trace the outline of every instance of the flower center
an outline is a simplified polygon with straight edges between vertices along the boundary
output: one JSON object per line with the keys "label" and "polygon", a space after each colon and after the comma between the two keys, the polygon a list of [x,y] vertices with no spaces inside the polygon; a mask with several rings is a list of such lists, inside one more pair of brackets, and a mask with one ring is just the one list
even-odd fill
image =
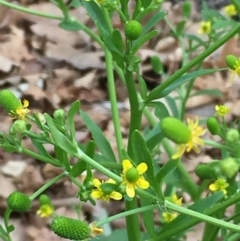
{"label": "flower center", "polygon": [[131,183],[135,183],[139,178],[139,176],[140,176],[138,171],[135,167],[131,167],[133,168],[128,169],[126,173],[126,177],[127,181]]}

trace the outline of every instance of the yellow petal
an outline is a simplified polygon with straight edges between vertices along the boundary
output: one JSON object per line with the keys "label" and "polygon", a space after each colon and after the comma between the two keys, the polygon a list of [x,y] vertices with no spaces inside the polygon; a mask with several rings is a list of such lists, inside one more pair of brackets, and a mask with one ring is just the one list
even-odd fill
{"label": "yellow petal", "polygon": [[218,189],[217,185],[214,183],[213,183],[209,185],[209,189],[212,191],[217,191]]}
{"label": "yellow petal", "polygon": [[110,194],[110,198],[114,199],[115,200],[121,200],[122,198],[122,194],[118,192],[114,191]]}
{"label": "yellow petal", "polygon": [[135,190],[134,185],[127,183],[126,190],[127,195],[131,198],[133,198],[135,195]]}
{"label": "yellow petal", "polygon": [[92,190],[91,194],[93,198],[98,199],[102,197],[102,192],[96,189],[97,190]]}
{"label": "yellow petal", "polygon": [[137,167],[137,169],[140,175],[141,175],[146,172],[148,168],[146,164],[147,163],[140,163]]}
{"label": "yellow petal", "polygon": [[94,180],[93,178],[93,184],[95,187],[100,188],[101,183],[100,180],[95,178]]}
{"label": "yellow petal", "polygon": [[126,159],[124,160],[123,160],[122,164],[123,166],[123,170],[126,171],[132,167],[133,167],[132,162],[131,164],[130,160]]}
{"label": "yellow petal", "polygon": [[140,177],[136,183],[138,187],[140,187],[142,189],[147,189],[149,186],[149,182],[147,181],[142,177]]}
{"label": "yellow petal", "polygon": [[177,148],[177,152],[173,155],[172,154],[172,159],[176,159],[182,156],[186,148],[186,146],[184,143],[183,145],[179,145]]}

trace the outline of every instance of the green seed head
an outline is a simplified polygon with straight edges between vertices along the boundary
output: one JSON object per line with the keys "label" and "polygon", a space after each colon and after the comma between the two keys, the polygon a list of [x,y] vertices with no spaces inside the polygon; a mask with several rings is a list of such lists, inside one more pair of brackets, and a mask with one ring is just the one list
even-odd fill
{"label": "green seed head", "polygon": [[31,201],[27,195],[23,193],[16,191],[9,195],[8,200],[7,198],[7,203],[10,209],[17,212],[25,212],[29,210],[30,210],[31,206]]}
{"label": "green seed head", "polygon": [[213,168],[208,164],[200,164],[196,167],[195,172],[195,173],[199,178],[204,179],[214,179],[216,178],[216,174],[214,168]]}
{"label": "green seed head", "polygon": [[240,63],[240,61],[236,56],[232,55],[227,55],[225,59],[228,67],[233,70],[235,70],[238,63]]}
{"label": "green seed head", "polygon": [[219,135],[220,133],[220,129],[221,131],[220,125],[218,121],[215,117],[211,117],[207,119],[207,127],[211,134],[214,135]]}
{"label": "green seed head", "polygon": [[85,222],[78,220],[61,216],[58,216],[54,218],[51,224],[51,229],[52,229],[54,233],[63,238],[69,239],[72,240],[81,240],[89,238],[91,234],[91,230],[88,224]]}
{"label": "green seed head", "polygon": [[139,178],[139,174],[138,170],[134,167],[133,167],[129,169],[128,169],[126,173],[126,178],[128,182],[132,183],[136,182]]}
{"label": "green seed head", "polygon": [[240,166],[239,164],[234,158],[230,157],[226,159],[222,161],[221,160],[220,167],[222,174],[228,178],[231,178],[235,176],[238,171]]}
{"label": "green seed head", "polygon": [[180,120],[173,117],[167,117],[163,119],[160,124],[161,128],[162,131],[165,136],[166,137],[171,140],[177,144],[185,144],[190,140],[191,136],[191,132],[187,126],[187,125],[180,121]]}
{"label": "green seed head", "polygon": [[125,37],[126,35],[127,39],[131,40],[135,40],[139,38],[142,32],[142,26],[138,21],[134,20],[130,20],[130,21],[126,23],[124,33],[125,31]]}
{"label": "green seed head", "polygon": [[22,107],[21,101],[10,91],[6,89],[7,90],[4,90],[0,91],[0,105],[9,113],[14,112],[16,111],[18,107]]}

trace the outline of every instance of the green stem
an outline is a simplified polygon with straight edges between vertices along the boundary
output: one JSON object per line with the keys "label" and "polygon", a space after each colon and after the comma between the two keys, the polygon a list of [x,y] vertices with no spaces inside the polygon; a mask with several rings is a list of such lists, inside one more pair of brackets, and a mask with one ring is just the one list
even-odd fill
{"label": "green stem", "polygon": [[217,148],[227,150],[231,152],[232,150],[233,152],[232,148],[229,147],[229,146],[222,144],[216,142],[211,140],[203,139],[204,144],[207,145]]}
{"label": "green stem", "polygon": [[185,208],[165,200],[165,207],[182,214],[186,214],[193,217],[201,220],[208,223],[218,226],[222,228],[225,228],[233,231],[240,232],[240,228],[239,225],[234,224],[221,220],[214,218],[198,212]]}
{"label": "green stem", "polygon": [[20,152],[32,157],[43,162],[51,164],[54,166],[58,167],[62,167],[62,164],[60,162],[56,161],[55,160],[42,155],[36,153],[31,151],[30,150],[25,148],[26,147],[22,147],[20,151]]}
{"label": "green stem", "polygon": [[109,96],[111,104],[111,108],[112,116],[114,127],[115,134],[117,145],[119,157],[120,161],[122,159],[121,156],[121,150],[123,149],[123,145],[121,129],[120,121],[117,103],[116,91],[113,72],[113,67],[112,65],[113,61],[112,56],[107,47],[104,47],[106,64],[107,73],[108,87]]}
{"label": "green stem", "polygon": [[154,204],[156,205],[150,205],[134,209],[120,213],[105,219],[96,223],[97,227],[103,226],[104,224],[109,223],[118,219],[131,215],[144,212],[151,210],[153,210],[159,207],[159,204]]}
{"label": "green stem", "polygon": [[65,18],[68,19],[70,16],[68,7],[66,6],[63,0],[58,0],[58,6],[61,10]]}
{"label": "green stem", "polygon": [[240,14],[240,4],[239,0],[231,0],[232,4],[234,4],[234,5],[237,10],[239,16]]}
{"label": "green stem", "polygon": [[64,19],[63,16],[54,15],[38,11],[34,10],[33,9],[24,7],[14,4],[8,2],[3,0],[0,0],[0,5],[3,5],[13,9],[15,9],[19,11],[27,13],[38,16],[51,19],[62,20]]}
{"label": "green stem", "polygon": [[46,190],[48,188],[54,184],[55,183],[62,179],[62,178],[66,176],[66,173],[61,173],[61,174],[55,177],[49,181],[34,193],[29,197],[31,201],[32,200],[33,200]]}
{"label": "green stem", "polygon": [[[140,228],[139,224],[138,213],[135,213],[129,216],[126,216],[126,224],[127,228],[128,240],[140,241]],[[137,198],[135,197],[130,201],[126,201],[125,199],[125,210],[130,211],[136,209],[138,206],[137,202]]]}
{"label": "green stem", "polygon": [[164,82],[158,87],[152,90],[149,94],[145,102],[145,104],[146,104],[153,100],[164,90],[170,85],[192,68],[202,61],[212,53],[220,47],[231,38],[235,35],[239,33],[240,28],[240,24],[237,24],[231,31],[221,38],[211,46],[195,58],[188,63],[188,64],[184,66],[172,75]]}
{"label": "green stem", "polygon": [[12,240],[8,231],[9,223],[10,215],[12,211],[9,207],[7,207],[4,214],[4,224],[6,229],[6,233],[5,234],[7,239],[6,240],[6,241],[10,241]]}

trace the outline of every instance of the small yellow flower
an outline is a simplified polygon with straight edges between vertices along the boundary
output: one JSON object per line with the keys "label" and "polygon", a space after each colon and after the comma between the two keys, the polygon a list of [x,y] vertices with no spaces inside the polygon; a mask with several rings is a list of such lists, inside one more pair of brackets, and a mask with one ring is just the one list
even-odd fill
{"label": "small yellow flower", "polygon": [[149,186],[149,182],[145,180],[145,178],[141,175],[144,174],[146,172],[148,167],[147,167],[146,163],[141,163],[136,167],[133,166],[131,162],[127,159],[126,159],[122,162],[123,166],[123,173],[122,171],[123,184],[126,185],[126,192],[129,197],[132,198],[135,196],[135,189],[138,187],[142,189],[147,189]]}
{"label": "small yellow flower", "polygon": [[199,146],[204,146],[204,144],[201,138],[198,138],[201,136],[205,134],[207,130],[198,125],[199,121],[198,122],[198,118],[196,118],[195,121],[190,119],[187,119],[187,121],[188,127],[191,132],[191,136],[189,140],[186,144],[181,144],[177,146],[177,151],[172,157],[172,159],[176,159],[180,157],[184,154],[185,150],[187,152],[189,152],[192,150],[199,154],[200,150]]}
{"label": "small yellow flower", "polygon": [[231,16],[229,17],[233,16],[237,15],[237,11],[235,6],[232,4],[228,5],[224,8],[225,13],[229,16]]}
{"label": "small yellow flower", "polygon": [[91,230],[90,237],[93,238],[97,236],[102,234],[104,231],[102,228],[97,227],[97,226],[96,222],[93,222],[89,224],[89,226]]}
{"label": "small yellow flower", "polygon": [[215,115],[221,117],[222,117],[229,113],[230,112],[230,108],[224,105],[216,105],[215,108],[216,112]]}
{"label": "small yellow flower", "polygon": [[175,212],[169,213],[171,212],[163,212],[162,215],[165,222],[168,223],[174,220],[178,215],[179,214]]}
{"label": "small yellow flower", "polygon": [[31,111],[27,108],[29,106],[29,102],[26,100],[24,100],[23,103],[23,105],[18,107],[16,110],[12,111],[9,113],[13,119],[18,119],[25,120],[26,115]]}
{"label": "small yellow flower", "polygon": [[42,204],[37,212],[38,215],[42,218],[47,218],[51,216],[54,210],[52,206],[48,204],[44,204],[43,206]]}
{"label": "small yellow flower", "polygon": [[209,185],[209,189],[213,192],[221,191],[225,194],[227,193],[226,189],[229,185],[226,181],[226,179],[222,178],[218,178],[215,182]]}
{"label": "small yellow flower", "polygon": [[100,182],[100,180],[95,178],[94,180],[93,178],[93,185],[98,189],[93,189],[91,193],[92,197],[96,199],[100,199],[105,201],[108,202],[109,202],[110,198],[116,200],[121,200],[122,198],[122,194],[116,191],[108,190],[102,186],[106,183],[115,184],[116,182],[112,179],[110,179],[104,182],[105,181]]}
{"label": "small yellow flower", "polygon": [[200,24],[200,30],[199,28],[198,33],[203,34],[207,34],[208,35],[211,31],[211,22],[209,21],[202,21]]}
{"label": "small yellow flower", "polygon": [[181,206],[182,204],[182,197],[180,198],[179,199],[175,193],[173,196],[172,194],[170,201],[175,204]]}

